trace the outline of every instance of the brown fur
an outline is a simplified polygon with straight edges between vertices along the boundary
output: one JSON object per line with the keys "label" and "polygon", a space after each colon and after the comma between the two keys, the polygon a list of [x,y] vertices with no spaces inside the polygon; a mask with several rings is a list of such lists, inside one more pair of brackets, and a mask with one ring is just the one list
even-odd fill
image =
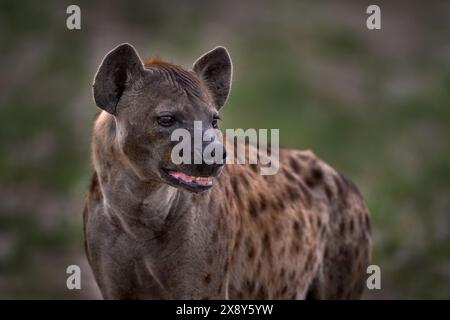
{"label": "brown fur", "polygon": [[[114,116],[103,111],[95,123],[93,138],[94,173],[88,194],[84,214],[87,254],[97,280],[105,298],[282,299],[358,299],[364,289],[366,273],[371,253],[370,226],[367,209],[355,185],[310,152],[283,148],[279,150],[280,169],[276,175],[261,176],[259,165],[225,165],[210,191],[195,193],[165,184],[155,178],[141,180],[131,168],[130,161],[140,154],[140,149],[132,146],[124,152],[115,138],[117,128]],[[210,93],[201,85],[202,97],[209,97]],[[161,65],[153,60],[149,69]],[[179,72],[178,67],[170,67],[172,72]]]}

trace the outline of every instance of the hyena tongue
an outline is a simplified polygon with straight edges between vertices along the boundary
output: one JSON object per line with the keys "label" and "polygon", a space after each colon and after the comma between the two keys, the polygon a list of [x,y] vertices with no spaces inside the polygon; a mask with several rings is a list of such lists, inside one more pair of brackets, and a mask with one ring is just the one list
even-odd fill
{"label": "hyena tongue", "polygon": [[173,177],[177,179],[183,180],[183,181],[187,182],[191,182],[193,179],[194,178],[181,172],[175,171],[170,171],[169,174]]}
{"label": "hyena tongue", "polygon": [[175,171],[170,171],[169,174],[173,177],[187,183],[194,183],[199,185],[206,186],[211,185],[212,181],[212,177],[197,177],[188,175],[181,172]]}

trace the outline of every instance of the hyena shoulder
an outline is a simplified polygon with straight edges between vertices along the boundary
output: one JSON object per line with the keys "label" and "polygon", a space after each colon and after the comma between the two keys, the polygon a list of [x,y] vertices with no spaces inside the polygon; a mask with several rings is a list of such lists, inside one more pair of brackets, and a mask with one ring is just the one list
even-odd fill
{"label": "hyena shoulder", "polygon": [[[227,216],[232,230],[232,239],[229,260],[231,273],[229,298],[322,298],[327,297],[342,298],[346,296],[358,297],[361,290],[362,276],[370,258],[370,229],[367,210],[359,192],[353,183],[320,159],[313,152],[281,148],[279,152],[280,167],[275,175],[261,175],[259,164],[239,165],[228,165],[220,177],[218,188],[211,191],[215,192],[214,199]],[[352,283],[345,293],[341,288],[339,277]],[[352,274],[341,274],[346,271],[344,264],[355,270]],[[323,270],[328,278],[319,277]]]}

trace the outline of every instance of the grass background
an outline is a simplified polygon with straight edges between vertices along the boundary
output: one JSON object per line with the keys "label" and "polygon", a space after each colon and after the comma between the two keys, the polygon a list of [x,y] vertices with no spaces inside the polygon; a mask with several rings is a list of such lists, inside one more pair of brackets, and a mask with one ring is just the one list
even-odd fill
{"label": "grass background", "polygon": [[[217,45],[224,45],[230,50],[235,69],[231,97],[222,112],[223,128],[279,128],[281,145],[311,150],[358,183],[372,213],[374,241],[374,263],[380,265],[382,272],[382,290],[365,293],[367,298],[450,298],[450,41],[450,3],[446,1],[377,1],[382,11],[382,30],[370,31],[365,26],[369,1],[192,1],[116,1],[76,2],[81,8],[82,30],[69,32],[66,27],[68,1],[26,1],[1,1],[0,7],[0,298],[99,298],[83,253],[81,215],[84,195],[91,172],[89,157],[89,142],[92,123],[97,110],[91,98],[91,85],[94,73],[104,54],[121,42],[133,43],[143,57],[158,54],[165,59],[189,67],[198,56]],[[67,291],[65,269],[70,263],[82,266],[82,291]]]}

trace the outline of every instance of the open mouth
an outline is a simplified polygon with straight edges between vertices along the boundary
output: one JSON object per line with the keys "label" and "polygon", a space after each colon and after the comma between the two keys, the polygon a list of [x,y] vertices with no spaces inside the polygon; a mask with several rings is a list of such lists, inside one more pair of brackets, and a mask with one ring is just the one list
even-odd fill
{"label": "open mouth", "polygon": [[165,173],[167,178],[174,184],[183,186],[190,190],[195,192],[199,192],[208,189],[212,187],[214,177],[210,176],[192,176],[179,171],[171,170],[163,170]]}
{"label": "open mouth", "polygon": [[174,178],[183,182],[187,184],[189,184],[193,186],[201,186],[205,187],[212,186],[213,177],[201,177],[191,176],[178,171],[169,171],[168,174]]}

